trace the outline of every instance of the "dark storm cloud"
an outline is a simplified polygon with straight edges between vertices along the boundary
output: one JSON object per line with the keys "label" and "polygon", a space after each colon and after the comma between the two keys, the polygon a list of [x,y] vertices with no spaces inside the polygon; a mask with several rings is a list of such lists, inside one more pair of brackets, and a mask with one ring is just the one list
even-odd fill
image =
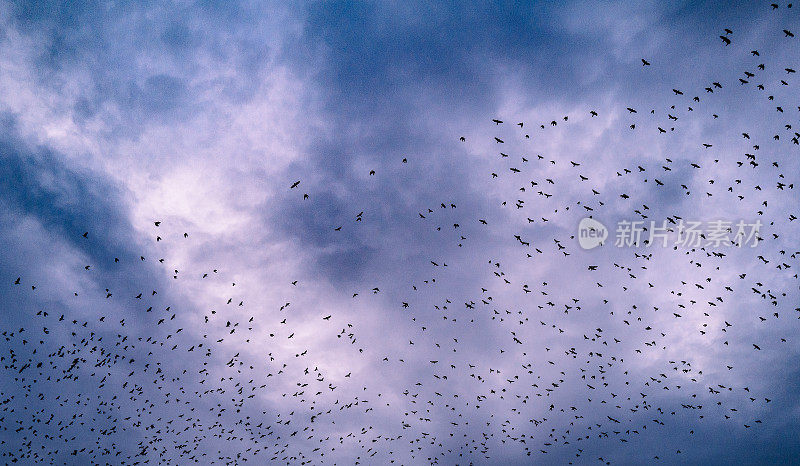
{"label": "dark storm cloud", "polygon": [[582,58],[602,48],[604,43],[565,34],[553,29],[547,18],[548,5],[518,8],[510,4],[468,3],[447,8],[426,8],[426,4],[410,3],[395,6],[354,2],[314,3],[309,6],[301,51],[312,55],[320,52],[325,58],[320,69],[307,69],[329,88],[330,110],[336,113],[346,107],[352,116],[365,118],[378,114],[410,115],[417,100],[412,97],[429,92],[437,97],[436,105],[459,110],[492,107],[497,101],[494,94],[503,70],[522,73],[534,90],[553,92],[573,88]]}
{"label": "dark storm cloud", "polygon": [[[18,138],[14,117],[5,114],[0,125],[0,148],[3,154],[3,162],[0,166],[0,193],[7,207],[15,211],[21,216],[34,216],[37,220],[67,239],[75,247],[84,251],[97,262],[106,262],[114,249],[118,250],[130,242],[131,237],[126,234],[126,221],[121,215],[120,194],[113,187],[87,174],[80,174],[64,165],[62,156],[45,147],[32,147]],[[81,237],[88,229],[92,229],[92,234],[86,238]]]}
{"label": "dark storm cloud", "polygon": [[[467,14],[451,9],[435,9],[425,21],[418,21],[421,5],[398,6],[396,11],[385,11],[378,5],[355,3],[315,3],[308,7],[306,24],[299,44],[293,42],[284,49],[284,58],[300,68],[312,64],[304,69],[325,93],[322,97],[324,116],[332,126],[331,137],[313,141],[307,162],[297,167],[298,172],[314,173],[323,195],[310,197],[313,215],[302,215],[296,226],[298,232],[319,231],[314,227],[319,217],[347,219],[342,210],[355,210],[354,201],[369,194],[374,206],[380,206],[377,222],[411,229],[403,237],[420,235],[411,224],[395,221],[415,214],[421,207],[436,206],[445,201],[437,193],[445,192],[459,201],[459,208],[467,210],[473,207],[468,177],[456,174],[470,170],[459,160],[464,156],[455,144],[441,145],[442,138],[456,135],[439,132],[435,120],[441,118],[443,123],[452,115],[484,111],[491,114],[497,85],[495,65],[525,58],[527,70],[566,57],[558,51],[567,45],[553,32],[545,30],[531,10],[512,12],[510,7],[495,8],[489,5],[465,7]],[[332,272],[350,270],[352,255],[338,253],[323,260],[335,266],[337,257],[343,260],[342,267],[331,267]],[[406,156],[410,161],[411,177],[397,178],[399,161]],[[400,191],[413,192],[416,205],[403,205],[399,200]],[[328,186],[337,186],[341,191],[332,203],[332,194],[324,192]],[[278,210],[278,217],[295,218],[291,213],[296,207],[286,206],[289,216]],[[371,169],[377,170],[376,178],[361,176]],[[348,243],[350,233],[343,233],[339,239]],[[570,80],[552,79],[568,87]],[[324,232],[326,238],[336,237],[334,232]],[[432,163],[431,151],[438,154]]]}

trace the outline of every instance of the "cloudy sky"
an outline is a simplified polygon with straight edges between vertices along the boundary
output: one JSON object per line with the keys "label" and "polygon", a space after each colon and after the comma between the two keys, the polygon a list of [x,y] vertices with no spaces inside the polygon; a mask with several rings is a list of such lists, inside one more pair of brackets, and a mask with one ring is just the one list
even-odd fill
{"label": "cloudy sky", "polygon": [[[797,252],[800,102],[794,69],[800,67],[798,7],[767,2],[473,2],[432,5],[428,2],[41,2],[0,3],[0,286],[3,290],[0,353],[0,450],[4,462],[73,464],[157,462],[242,463],[492,464],[637,463],[792,463],[800,452],[799,293]],[[618,221],[655,221],[761,222],[757,246],[615,247]],[[604,245],[587,251],[577,244],[578,223],[590,215],[610,229]]]}

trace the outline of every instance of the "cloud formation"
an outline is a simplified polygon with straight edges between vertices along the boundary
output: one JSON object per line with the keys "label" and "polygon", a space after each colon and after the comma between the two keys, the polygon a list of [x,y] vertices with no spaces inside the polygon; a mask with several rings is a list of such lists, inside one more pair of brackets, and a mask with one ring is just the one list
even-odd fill
{"label": "cloud formation", "polygon": [[[4,461],[229,463],[244,461],[487,464],[594,462],[640,463],[658,458],[671,463],[790,462],[800,449],[793,432],[799,423],[794,316],[798,302],[794,178],[797,168],[795,80],[797,42],[780,31],[800,29],[791,9],[758,4],[577,2],[524,6],[502,1],[455,4],[326,2],[300,4],[118,2],[92,3],[34,2],[0,6],[0,159],[0,282],[7,284],[0,395],[6,426],[0,437]],[[574,237],[581,218],[591,215],[610,227],[620,220],[763,220],[760,247],[724,249],[617,248],[610,244],[583,251]],[[733,30],[730,47],[719,41],[725,27]]]}

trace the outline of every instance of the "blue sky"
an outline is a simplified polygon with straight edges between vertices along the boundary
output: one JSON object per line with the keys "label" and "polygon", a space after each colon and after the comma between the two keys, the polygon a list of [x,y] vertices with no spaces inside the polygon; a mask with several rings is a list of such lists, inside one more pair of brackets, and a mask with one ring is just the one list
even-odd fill
{"label": "blue sky", "polygon": [[[426,2],[264,2],[49,2],[0,4],[0,286],[5,286],[0,333],[0,453],[4,462],[78,464],[190,463],[435,464],[695,463],[791,464],[800,452],[797,319],[798,146],[797,43],[798,7],[768,2],[473,2],[432,5]],[[761,242],[754,248],[618,248],[609,243],[583,251],[575,238],[579,221],[590,214],[613,230],[618,220],[762,221]]]}

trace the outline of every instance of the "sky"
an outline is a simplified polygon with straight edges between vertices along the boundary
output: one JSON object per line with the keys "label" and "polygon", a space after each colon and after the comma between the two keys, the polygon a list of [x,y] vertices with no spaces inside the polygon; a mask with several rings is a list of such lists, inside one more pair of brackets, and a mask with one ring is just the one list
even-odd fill
{"label": "sky", "polygon": [[[795,69],[800,67],[799,7],[780,2],[446,2],[91,2],[35,1],[0,3],[0,285],[4,299],[0,300],[0,457],[4,463],[99,464],[634,464],[790,464],[800,453],[799,305],[797,236],[800,110]],[[616,247],[618,221],[652,221],[677,229],[680,221],[761,223],[756,245]],[[590,216],[608,228],[608,241],[590,250],[579,246],[577,225]]]}

